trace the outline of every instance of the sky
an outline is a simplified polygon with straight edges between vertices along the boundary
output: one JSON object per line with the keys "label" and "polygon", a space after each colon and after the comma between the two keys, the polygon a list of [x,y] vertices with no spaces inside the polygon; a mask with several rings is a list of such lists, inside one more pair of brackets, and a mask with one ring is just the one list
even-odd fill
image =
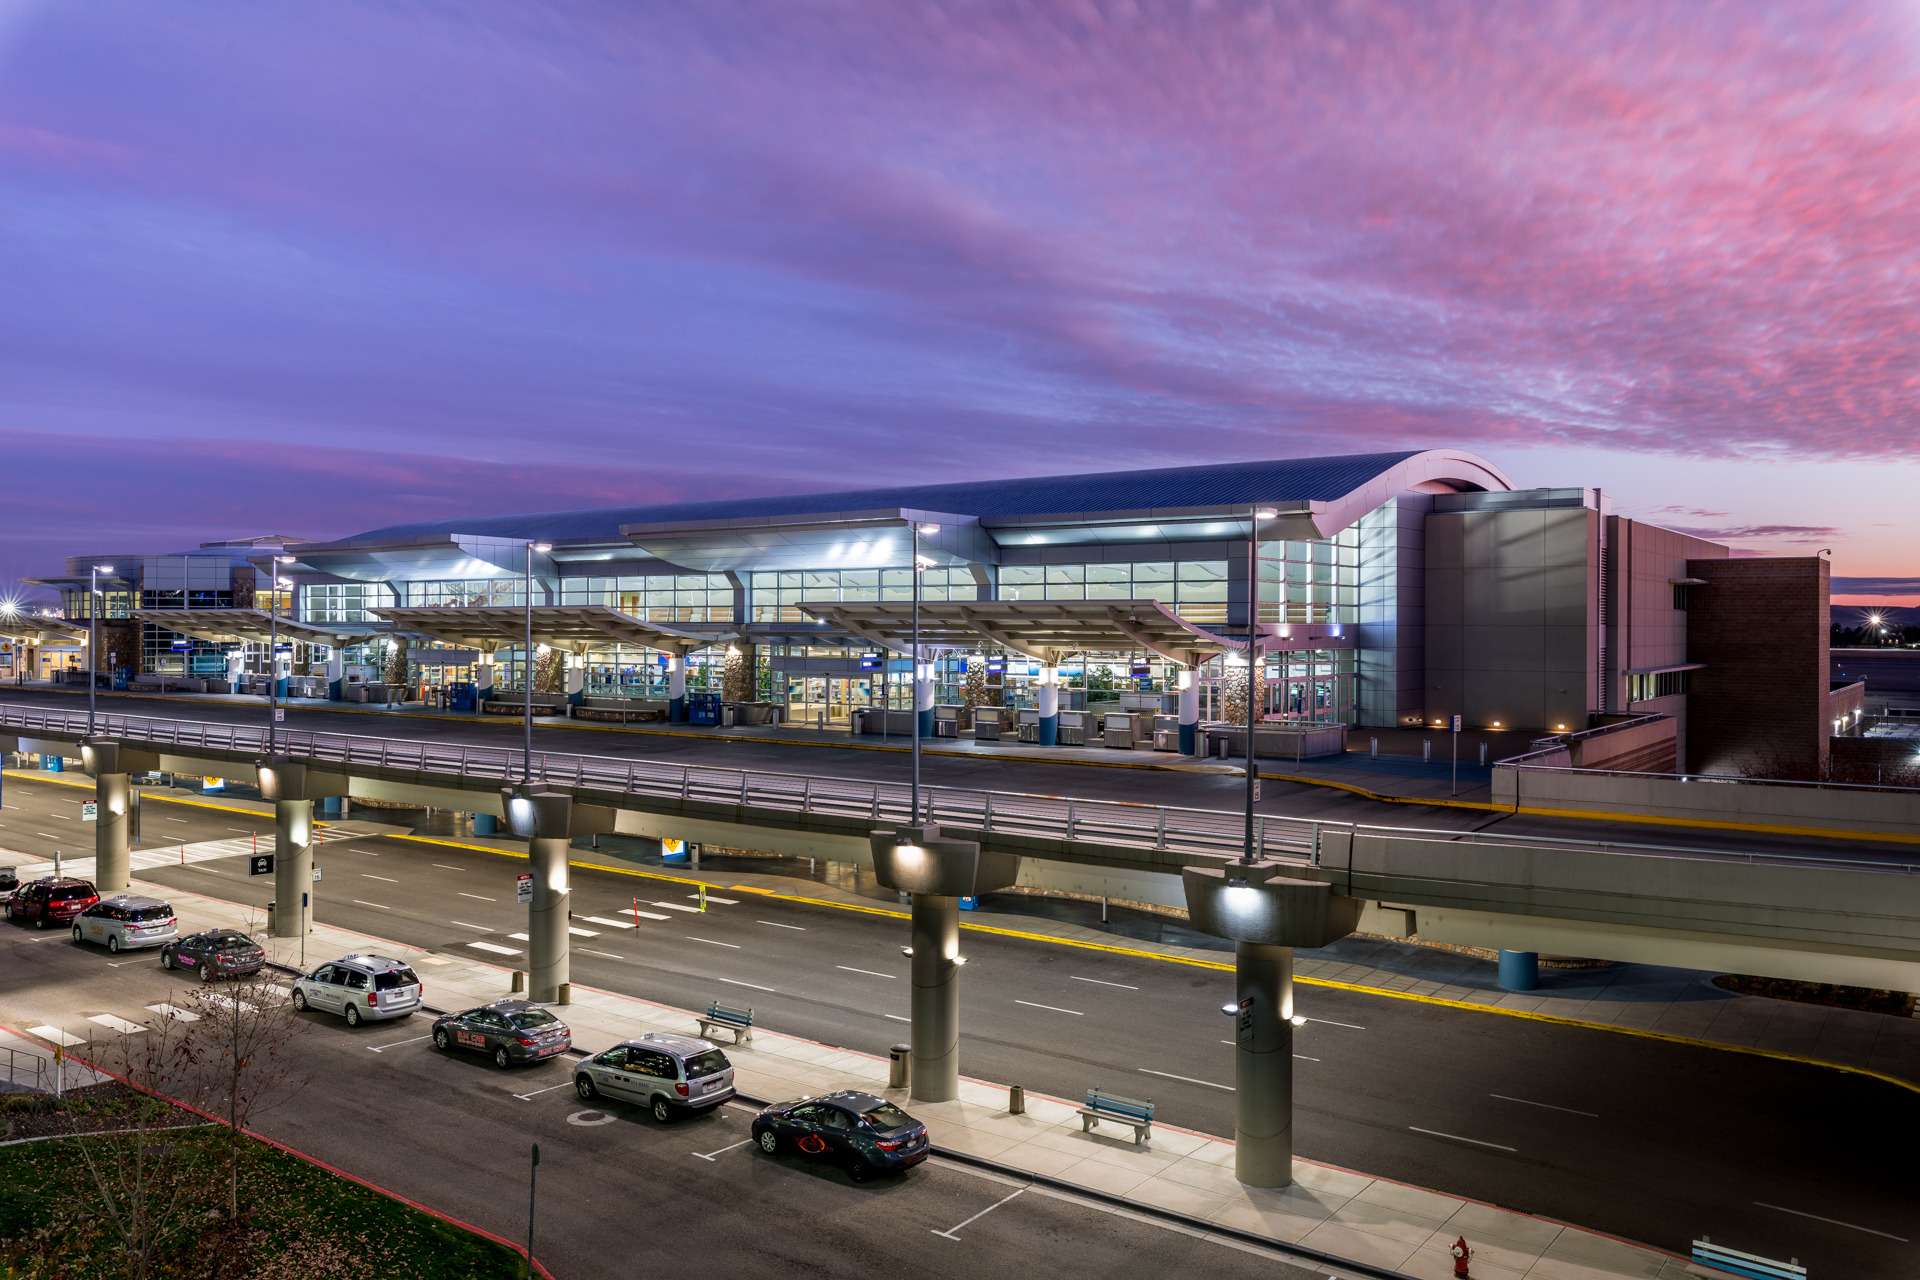
{"label": "sky", "polygon": [[1724,540],[1744,554],[1832,555],[1837,599],[1920,605],[1915,483],[1920,480],[1920,3],[1199,2],[843,3],[203,3],[0,0],[0,494],[0,581],[58,571],[65,555],[172,551],[210,540],[272,534],[328,539],[407,519],[1419,447],[1471,449],[1524,485],[1601,486],[1621,513]]}

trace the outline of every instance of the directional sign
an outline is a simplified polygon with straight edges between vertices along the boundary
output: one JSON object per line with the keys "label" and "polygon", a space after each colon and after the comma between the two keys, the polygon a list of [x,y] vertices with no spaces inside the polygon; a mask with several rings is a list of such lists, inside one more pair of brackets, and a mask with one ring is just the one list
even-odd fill
{"label": "directional sign", "polygon": [[275,708],[273,714],[273,719],[276,723],[285,721],[285,710],[282,708]]}
{"label": "directional sign", "polygon": [[82,821],[98,821],[98,802],[82,802]]}
{"label": "directional sign", "polygon": [[520,904],[530,904],[533,900],[533,875],[529,873],[521,873],[517,878],[516,901]]}
{"label": "directional sign", "polygon": [[317,883],[322,881],[322,868],[316,865],[312,870],[312,882]]}
{"label": "directional sign", "polygon": [[255,877],[275,874],[275,854],[256,854],[249,857],[249,876]]}
{"label": "directional sign", "polygon": [[1457,734],[1462,731],[1462,725],[1463,717],[1459,714],[1454,714],[1451,718],[1451,732]]}
{"label": "directional sign", "polygon": [[1247,1043],[1253,1040],[1253,1000],[1250,996],[1239,1001],[1236,1023],[1236,1039],[1238,1043]]}

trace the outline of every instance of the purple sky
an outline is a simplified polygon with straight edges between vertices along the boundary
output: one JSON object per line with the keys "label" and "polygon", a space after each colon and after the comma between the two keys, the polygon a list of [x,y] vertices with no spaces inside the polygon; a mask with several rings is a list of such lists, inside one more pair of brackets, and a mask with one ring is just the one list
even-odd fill
{"label": "purple sky", "polygon": [[1445,444],[1483,452],[1524,484],[1604,484],[1625,511],[1777,555],[1835,548],[1835,571],[1920,600],[1914,509],[1920,341],[1920,8],[1913,4],[1474,4],[766,3],[188,5],[0,0],[0,450],[10,482],[0,578],[57,570],[62,554],[148,550],[270,532],[327,538],[410,517]]}

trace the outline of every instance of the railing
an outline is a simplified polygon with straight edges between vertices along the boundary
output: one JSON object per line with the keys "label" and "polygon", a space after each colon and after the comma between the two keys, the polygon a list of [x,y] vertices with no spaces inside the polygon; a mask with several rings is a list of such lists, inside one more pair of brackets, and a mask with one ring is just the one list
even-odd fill
{"label": "railing", "polygon": [[1524,763],[1529,759],[1545,752],[1513,757],[1494,762],[1494,768],[1509,768],[1530,773],[1561,773],[1587,777],[1609,776],[1642,780],[1662,780],[1692,783],[1847,790],[1874,793],[1901,793],[1920,794],[1920,788],[1875,784],[1769,778],[1737,775],[1661,773],[1566,766],[1547,766]]}
{"label": "railing", "polygon": [[[933,824],[1203,857],[1235,858],[1244,851],[1244,812],[964,788],[922,785],[921,817]],[[770,812],[850,817],[881,825],[911,823],[911,789],[899,783],[535,751],[532,757],[532,780],[639,796],[709,802]],[[1555,847],[1633,856],[1688,857],[1778,865],[1866,867],[1911,873],[1920,868],[1896,863],[1802,855],[1406,827],[1256,814],[1254,853],[1319,865],[1327,833],[1492,845]],[[319,763],[410,771],[432,779],[486,779],[509,785],[522,781],[522,751],[508,748],[279,729],[275,733],[275,751]],[[94,735],[176,746],[266,754],[266,729],[261,727],[100,713],[96,717]],[[0,704],[0,729],[82,735],[87,731],[85,713]]]}
{"label": "railing", "polygon": [[7,1057],[0,1070],[4,1070],[6,1083],[15,1091],[51,1092],[51,1065],[46,1057],[34,1052],[7,1047],[4,1051]]}

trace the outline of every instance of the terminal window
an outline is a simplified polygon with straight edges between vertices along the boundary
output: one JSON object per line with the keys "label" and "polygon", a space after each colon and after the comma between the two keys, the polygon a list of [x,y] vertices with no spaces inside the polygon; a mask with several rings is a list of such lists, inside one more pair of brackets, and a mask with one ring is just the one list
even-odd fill
{"label": "terminal window", "polygon": [[[808,619],[798,606],[804,603],[833,603],[867,601],[910,601],[913,597],[912,571],[906,568],[888,569],[842,570],[832,569],[797,572],[758,572],[751,575],[752,617],[755,622],[800,622]],[[969,568],[929,568],[921,572],[921,599],[925,601],[976,600],[982,594]]]}
{"label": "terminal window", "polygon": [[407,582],[406,587],[406,605],[413,607],[496,607],[523,606],[525,599],[522,578],[475,580],[434,580]]}
{"label": "terminal window", "polygon": [[1227,561],[1226,560],[1080,564],[1032,566],[1002,566],[1000,577],[1000,598],[1006,601],[1132,599],[1152,599],[1168,606],[1179,616],[1190,622],[1224,624],[1227,620]]}
{"label": "terminal window", "polygon": [[733,622],[734,593],[731,584],[724,574],[683,574],[563,579],[560,602],[567,605],[598,605],[617,609],[639,620],[660,623]]}

